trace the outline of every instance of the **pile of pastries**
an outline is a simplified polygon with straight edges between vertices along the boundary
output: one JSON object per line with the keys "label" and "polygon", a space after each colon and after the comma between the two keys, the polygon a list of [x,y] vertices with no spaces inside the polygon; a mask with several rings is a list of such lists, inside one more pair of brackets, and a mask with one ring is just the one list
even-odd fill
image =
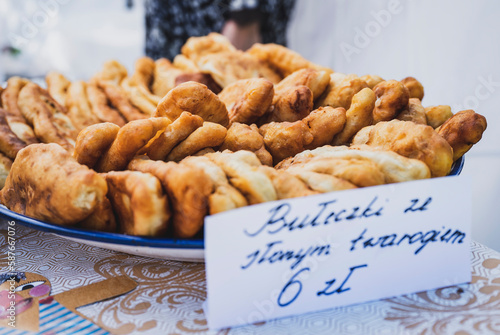
{"label": "pile of pastries", "polygon": [[358,76],[339,73],[310,62],[291,50],[275,44],[257,44],[245,52],[236,50],[224,36],[212,33],[206,36],[190,38],[174,60],[141,58],[136,63],[134,73],[129,76],[124,66],[116,61],[105,62],[103,69],[88,81],[70,81],[59,73],[47,74],[47,90],[26,79],[12,76],[1,93],[0,128],[0,202],[13,211],[52,223],[135,235],[189,238],[200,236],[205,216],[268,201],[447,175],[455,161],[479,141],[486,128],[485,118],[471,110],[459,111],[453,115],[449,106],[422,106],[424,91],[421,83],[411,76],[400,80],[387,80],[375,75]]}

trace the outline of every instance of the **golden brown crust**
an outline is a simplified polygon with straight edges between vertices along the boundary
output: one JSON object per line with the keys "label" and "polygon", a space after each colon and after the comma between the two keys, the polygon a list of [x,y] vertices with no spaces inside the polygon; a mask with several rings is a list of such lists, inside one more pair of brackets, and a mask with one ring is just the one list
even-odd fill
{"label": "golden brown crust", "polygon": [[446,105],[440,105],[436,106],[431,106],[425,108],[426,119],[428,124],[429,125],[436,129],[453,116],[450,106]]}
{"label": "golden brown crust", "polygon": [[78,131],[88,126],[98,123],[100,121],[97,117],[92,111],[90,104],[87,97],[86,83],[82,81],[76,81],[69,84],[67,91],[66,104],[67,110],[67,114]]}
{"label": "golden brown crust", "polygon": [[273,163],[276,164],[285,158],[293,156],[304,150],[306,146],[313,142],[314,137],[309,128],[304,122],[300,121],[294,122],[274,122],[266,124],[260,127],[259,131],[263,137],[266,148],[271,154],[273,158]]}
{"label": "golden brown crust", "polygon": [[430,171],[426,164],[420,160],[407,158],[391,151],[366,145],[353,145],[349,147],[343,146],[327,146],[329,145],[310,150],[303,151],[292,158],[284,160],[275,168],[284,169],[297,164],[306,163],[314,159],[319,158],[354,159],[367,159],[372,161],[378,166],[385,176],[385,183],[394,183],[415,180],[430,178]]}
{"label": "golden brown crust", "polygon": [[174,147],[186,138],[197,129],[203,125],[203,119],[197,115],[193,115],[188,112],[183,112],[179,117],[166,127],[165,131],[154,138],[144,147],[137,154],[145,154],[150,158],[154,160],[165,160]]}
{"label": "golden brown crust", "polygon": [[481,139],[483,133],[487,127],[487,123],[485,117],[471,110],[465,110],[457,113],[443,124],[439,127],[438,134],[442,136],[451,146],[453,149],[453,160],[456,160],[464,155],[469,149]]}
{"label": "golden brown crust", "polygon": [[1,95],[2,105],[6,112],[6,119],[13,133],[20,139],[28,145],[30,144],[39,142],[35,135],[34,131],[20,111],[18,104],[18,99],[20,91],[28,82],[28,80],[17,77],[10,77],[7,82],[7,86]]}
{"label": "golden brown crust", "polygon": [[373,114],[374,124],[383,121],[388,121],[394,119],[401,112],[407,108],[409,100],[409,91],[402,83],[395,80],[390,80],[379,83],[375,86],[373,90],[377,97]]}
{"label": "golden brown crust", "polygon": [[178,54],[178,55],[174,57],[173,62],[172,64],[177,68],[181,70],[186,73],[195,73],[200,72],[200,70],[197,66],[194,61],[181,54]]}
{"label": "golden brown crust", "polygon": [[80,131],[76,141],[73,157],[81,164],[88,166],[89,168],[93,168],[104,154],[109,148],[115,139],[120,129],[120,127],[112,123],[102,123],[90,126]]}
{"label": "golden brown crust", "polygon": [[239,80],[245,79],[262,77],[274,83],[281,81],[281,77],[269,67],[250,54],[245,53],[241,51],[230,51],[204,55],[196,63],[201,72],[209,73],[216,82],[223,88]]}
{"label": "golden brown crust", "polygon": [[170,212],[167,198],[158,179],[154,176],[148,173],[143,173],[135,171],[115,171],[104,174],[108,186],[108,196],[112,206],[118,217],[120,222],[119,231],[124,234],[147,236],[164,236],[167,230],[168,222],[170,216]]}
{"label": "golden brown crust", "polygon": [[109,150],[104,153],[98,163],[96,164],[95,169],[100,172],[105,172],[121,170],[125,169],[129,163],[141,148],[145,146],[152,138],[156,136],[158,132],[163,132],[170,123],[170,119],[161,117],[159,118],[152,118],[141,120],[132,121],[128,123],[119,130],[115,140],[113,142],[109,148]]}
{"label": "golden brown crust", "polygon": [[342,145],[350,143],[355,134],[364,127],[371,125],[373,121],[373,110],[375,105],[376,97],[373,91],[368,88],[364,88],[353,96],[350,107],[345,114],[345,119],[346,119],[344,128],[333,138],[332,144],[337,145]]}
{"label": "golden brown crust", "polygon": [[[153,103],[148,97],[148,95],[154,96],[151,93],[147,92],[145,88],[141,86],[132,85],[130,78],[125,78],[121,83],[121,88],[125,91],[130,102],[133,106],[140,110],[143,114],[148,115],[152,115],[156,108],[157,103]],[[160,99],[158,96],[158,101]]]}
{"label": "golden brown crust", "polygon": [[185,72],[173,66],[169,60],[165,58],[161,58],[155,61],[154,76],[152,86],[152,93],[160,97],[165,96],[170,90],[176,86],[176,78]]}
{"label": "golden brown crust", "polygon": [[94,171],[76,162],[67,151],[57,144],[50,144],[32,144],[19,152],[8,177],[5,185],[0,194],[0,201],[11,210],[37,219],[57,224],[67,225],[74,224],[85,219],[95,210],[98,203],[104,199],[107,191],[106,181]]}
{"label": "golden brown crust", "polygon": [[403,111],[398,115],[397,119],[404,121],[411,121],[418,124],[422,124],[427,125],[427,120],[425,110],[421,103],[420,99],[414,98],[410,98],[407,109]]}
{"label": "golden brown crust", "polygon": [[345,128],[346,120],[346,111],[343,107],[335,108],[328,106],[321,107],[313,111],[306,117],[302,120],[309,128],[313,136],[313,141],[304,148],[311,149],[331,143],[334,137]]}
{"label": "golden brown crust", "polygon": [[196,82],[187,82],[177,86],[168,92],[158,105],[156,110],[153,116],[165,116],[173,120],[177,119],[184,111],[190,112],[191,114],[201,116],[205,121],[218,123],[226,127],[229,123],[228,113],[225,105],[218,97],[204,85]]}
{"label": "golden brown crust", "polygon": [[144,119],[148,117],[148,115],[142,113],[130,103],[126,93],[121,87],[115,84],[109,82],[101,81],[97,84],[105,93],[107,97],[111,103],[121,114],[127,121],[130,121]]}
{"label": "golden brown crust", "polygon": [[322,193],[332,192],[345,190],[352,189],[356,189],[357,186],[346,180],[328,174],[313,172],[305,170],[297,169],[292,169],[287,172],[295,176],[304,182],[311,189],[317,192]]}
{"label": "golden brown crust", "polygon": [[4,154],[8,157],[14,159],[19,151],[25,147],[26,147],[26,143],[19,139],[11,130],[7,122],[6,117],[6,111],[0,107],[0,152]]}
{"label": "golden brown crust", "polygon": [[209,214],[214,214],[241,207],[247,206],[248,202],[245,198],[237,189],[230,185],[225,173],[219,166],[206,157],[191,157],[184,158],[181,163],[183,164],[194,166],[202,169],[214,184],[214,192],[208,197],[209,210]]}
{"label": "golden brown crust", "polygon": [[175,86],[179,85],[185,82],[194,81],[206,85],[210,90],[216,94],[220,93],[222,89],[213,79],[210,74],[206,73],[197,72],[195,73],[184,73],[179,75],[175,77]]}
{"label": "golden brown crust", "polygon": [[255,204],[270,201],[277,200],[277,195],[271,180],[266,174],[258,169],[262,165],[256,155],[248,151],[240,151],[233,153],[227,151],[205,155],[211,160],[220,167],[221,167],[229,179],[230,183],[244,195],[250,204]]}
{"label": "golden brown crust", "polygon": [[412,98],[418,98],[421,102],[424,96],[424,88],[422,84],[416,79],[413,77],[407,77],[401,80],[401,81],[409,91],[409,97]]}
{"label": "golden brown crust", "polygon": [[0,190],[4,187],[5,183],[6,180],[11,169],[13,161],[4,155],[0,153]]}
{"label": "golden brown crust", "polygon": [[91,80],[92,83],[104,82],[108,82],[115,85],[119,85],[123,79],[127,77],[127,70],[125,66],[115,60],[111,60],[104,63],[102,70],[95,75]]}
{"label": "golden brown crust", "polygon": [[94,211],[85,219],[77,224],[78,227],[85,229],[100,231],[111,232],[117,232],[117,222],[111,203],[107,197],[104,197],[103,200],[98,203]]}
{"label": "golden brown crust", "polygon": [[110,107],[108,104],[108,99],[105,93],[96,85],[92,84],[88,84],[86,90],[89,102],[93,112],[98,118],[101,122],[110,122],[115,124],[121,127],[126,124],[126,122],[122,115],[115,109]]}
{"label": "golden brown crust", "polygon": [[347,110],[350,108],[351,102],[355,94],[356,94],[363,89],[368,87],[365,81],[361,80],[357,75],[351,74],[347,75],[340,73],[332,73],[330,76],[330,81],[328,86],[324,93],[318,100],[316,105],[321,106],[342,107]]}
{"label": "golden brown crust", "polygon": [[330,80],[330,74],[326,71],[322,71],[309,68],[305,68],[296,71],[286,77],[278,83],[276,84],[275,91],[278,92],[289,87],[299,86],[300,85],[307,86],[311,91],[313,95],[313,99],[315,100],[322,95],[327,88],[329,84]]}
{"label": "golden brown crust", "polygon": [[300,69],[309,68],[325,71],[329,73],[333,72],[331,69],[325,68],[311,62],[302,57],[301,55],[281,45],[270,43],[265,44],[255,43],[247,52],[247,53],[256,57],[260,60],[270,65],[274,69],[278,71],[285,77]]}
{"label": "golden brown crust", "polygon": [[446,176],[450,171],[453,160],[453,150],[446,140],[437,133],[432,127],[407,121],[394,120],[387,122],[382,122],[370,127],[369,131],[356,135],[351,143],[356,144],[366,144],[371,146],[378,147],[393,151],[403,156],[420,160],[427,164],[431,172],[432,177]]}
{"label": "golden brown crust", "polygon": [[265,149],[264,140],[255,124],[249,126],[235,121],[228,130],[224,141],[219,149],[220,151],[229,150],[235,152],[241,150],[247,150],[255,153],[263,165],[267,165],[272,166],[273,163],[271,154]]}
{"label": "golden brown crust", "polygon": [[202,126],[193,131],[189,136],[175,147],[172,150],[167,156],[167,160],[177,162],[188,156],[192,155],[206,148],[212,148],[220,146],[223,142],[226,136],[227,130],[226,128],[216,123],[210,122],[204,122]]}
{"label": "golden brown crust", "polygon": [[223,52],[229,52],[236,51],[236,49],[231,43],[227,37],[218,33],[212,32],[205,36],[195,37],[190,37],[185,43],[181,49],[181,53],[186,57],[196,62],[198,60],[202,57],[208,54],[213,54]]}
{"label": "golden brown crust", "polygon": [[208,212],[208,198],[213,191],[214,187],[213,183],[201,168],[185,164],[181,164],[170,162],[153,161],[141,156],[133,159],[127,167],[131,170],[151,173],[159,179],[168,194],[169,200],[172,206],[172,228],[174,236],[182,238],[190,238],[196,235],[200,231],[203,226],[204,218]]}
{"label": "golden brown crust", "polygon": [[289,173],[284,170],[277,170],[271,167],[265,166],[259,166],[258,171],[262,172],[267,175],[270,179],[276,192],[278,199],[285,199],[306,196],[317,194],[320,193],[311,189],[299,178]]}
{"label": "golden brown crust", "polygon": [[381,82],[385,81],[383,78],[377,75],[364,75],[359,78],[364,81],[365,81],[369,88],[373,90],[374,87]]}
{"label": "golden brown crust", "polygon": [[236,122],[250,124],[254,122],[268,111],[273,101],[274,93],[274,85],[269,81],[262,78],[252,78],[248,79],[240,80],[224,88],[219,94],[219,98],[226,106],[228,113],[230,123]]}
{"label": "golden brown crust", "polygon": [[56,72],[50,72],[46,75],[45,79],[47,86],[47,90],[52,97],[62,106],[66,106],[66,100],[67,92],[68,88],[71,83],[65,76],[60,73]]}
{"label": "golden brown crust", "polygon": [[20,109],[23,115],[29,123],[33,126],[36,135],[43,143],[57,143],[67,150],[72,151],[74,147],[74,141],[79,133],[66,114],[64,108],[57,103],[47,92],[34,83],[27,83],[20,92],[18,103]]}
{"label": "golden brown crust", "polygon": [[303,119],[305,117],[313,110],[313,95],[310,89],[306,86],[302,85],[297,85],[299,86],[286,87],[275,93],[272,104],[273,105],[269,112],[263,116],[261,123],[280,122],[285,121],[292,122]]}

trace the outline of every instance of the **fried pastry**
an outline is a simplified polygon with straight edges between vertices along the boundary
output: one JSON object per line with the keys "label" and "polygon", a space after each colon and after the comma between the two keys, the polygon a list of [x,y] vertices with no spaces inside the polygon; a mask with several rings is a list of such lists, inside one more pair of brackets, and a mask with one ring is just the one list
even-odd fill
{"label": "fried pastry", "polygon": [[265,114],[260,123],[280,122],[285,121],[291,122],[303,119],[305,117],[313,110],[313,95],[311,91],[307,86],[299,85],[300,86],[286,87],[277,92],[276,93],[273,99],[272,107],[269,113]]}
{"label": "fried pastry", "polygon": [[172,229],[175,237],[186,238],[190,238],[196,235],[200,231],[203,226],[204,218],[208,212],[208,199],[214,188],[214,184],[201,168],[185,164],[180,164],[172,162],[153,161],[144,156],[140,156],[133,159],[127,167],[131,170],[150,173],[159,179],[162,185],[167,192],[172,208]]}
{"label": "fried pastry", "polygon": [[228,176],[230,183],[244,195],[250,204],[255,204],[270,201],[277,200],[277,195],[271,180],[267,175],[258,169],[262,165],[256,155],[248,151],[240,151],[233,153],[226,151],[205,155],[216,164],[223,169],[224,173]]}
{"label": "fried pastry", "polygon": [[290,87],[298,86],[303,85],[308,87],[311,91],[313,95],[314,100],[321,96],[328,86],[330,81],[330,77],[328,71],[322,71],[309,68],[305,68],[296,71],[286,77],[278,83],[276,84],[275,91],[278,93],[283,89]]}
{"label": "fried pastry", "polygon": [[333,108],[329,106],[321,107],[313,111],[306,117],[302,120],[309,128],[313,137],[313,141],[304,147],[307,149],[311,149],[331,143],[335,135],[345,129],[346,119],[346,111],[341,107],[337,108]]}
{"label": "fried pastry", "polygon": [[90,168],[94,167],[102,156],[107,152],[113,142],[116,138],[119,131],[120,127],[112,123],[100,123],[88,127],[82,130],[79,134],[77,138],[73,155],[77,162]]}
{"label": "fried pastry", "polygon": [[78,131],[86,127],[101,122],[98,118],[93,112],[87,97],[86,83],[82,81],[76,81],[69,84],[67,91],[66,104],[67,110],[67,114]]}
{"label": "fried pastry", "polygon": [[[134,88],[134,91],[144,99],[150,103],[155,106],[159,103],[161,97],[157,96],[153,94],[150,88],[153,82],[154,71],[155,69],[155,64],[154,60],[148,57],[141,57],[136,61],[135,66],[135,70],[130,78],[124,78],[128,80],[127,84]],[[124,86],[122,81],[122,86]]]}
{"label": "fried pastry", "polygon": [[74,141],[79,133],[69,118],[64,112],[64,108],[57,103],[47,92],[34,83],[28,83],[22,89],[19,94],[18,104],[21,112],[26,119],[33,127],[35,133],[38,139],[45,143],[57,143],[67,150],[72,151],[74,147]]}
{"label": "fried pastry", "polygon": [[256,57],[263,62],[269,64],[272,68],[276,70],[284,77],[289,75],[298,70],[308,68],[325,71],[329,73],[329,74],[333,72],[331,69],[325,68],[311,62],[302,57],[301,55],[281,45],[271,43],[265,44],[255,43],[247,52],[247,53]]}
{"label": "fried pastry", "polygon": [[210,90],[216,94],[220,93],[222,89],[213,79],[211,75],[206,73],[197,72],[195,73],[184,73],[179,75],[175,77],[175,86],[179,85],[185,82],[192,81],[200,83],[206,85]]}
{"label": "fried pastry", "polygon": [[154,96],[148,92],[145,92],[145,89],[141,86],[135,86],[131,84],[131,78],[126,78],[121,82],[121,86],[126,93],[129,100],[131,104],[141,111],[144,115],[152,115],[156,108],[157,103],[153,103],[148,97],[148,94]]}
{"label": "fried pastry", "polygon": [[184,111],[190,112],[194,115],[198,115],[206,121],[218,123],[226,127],[229,123],[228,113],[225,105],[218,97],[204,85],[196,82],[187,82],[177,86],[168,92],[158,105],[156,110],[153,116],[165,116],[173,120],[177,119]]}
{"label": "fried pastry", "polygon": [[97,116],[100,121],[105,122],[110,122],[115,124],[121,127],[126,124],[126,120],[123,117],[117,110],[113,108],[108,105],[108,99],[105,93],[96,85],[92,84],[88,84],[86,89],[88,100],[92,109],[93,113]]}
{"label": "fried pastry", "polygon": [[67,91],[71,83],[65,76],[60,73],[56,72],[50,72],[46,75],[45,79],[47,86],[47,90],[52,97],[62,106],[66,106],[66,101]]}
{"label": "fried pastry", "polygon": [[6,111],[0,107],[0,152],[2,153],[11,159],[15,159],[16,156],[20,150],[26,147],[26,143],[21,140],[13,133],[8,124],[6,118]]}
{"label": "fried pastry", "polygon": [[169,219],[171,215],[167,198],[158,179],[151,174],[134,171],[115,171],[104,174],[108,187],[108,196],[114,211],[119,219],[119,231],[125,234],[145,236],[162,236],[166,233]]}
{"label": "fried pastry", "polygon": [[332,144],[337,145],[342,145],[350,143],[353,136],[364,127],[371,125],[373,121],[373,111],[376,101],[376,97],[373,91],[368,88],[364,88],[353,96],[349,109],[345,113],[345,125],[337,135],[333,139]]}
{"label": "fried pastry", "polygon": [[127,70],[125,66],[115,60],[111,60],[104,63],[102,71],[98,73],[91,79],[91,83],[107,82],[115,85],[119,85],[123,79],[127,77]]}
{"label": "fried pastry", "polygon": [[231,43],[227,37],[218,33],[212,32],[205,36],[195,37],[190,37],[181,48],[181,53],[186,57],[196,62],[202,57],[209,54],[214,54],[224,52],[232,52],[237,50]]}
{"label": "fried pastry", "polygon": [[369,159],[361,158],[347,158],[325,157],[316,157],[313,159],[300,163],[294,164],[286,169],[287,172],[302,170],[331,175],[335,177],[343,179],[359,187],[365,187],[385,184],[385,176],[379,166]]}
{"label": "fried pastry", "polygon": [[270,179],[275,189],[277,196],[278,200],[312,195],[320,193],[310,189],[305,182],[304,182],[299,178],[289,173],[284,170],[277,170],[271,167],[265,166],[259,166],[258,171],[262,172],[267,175]]}
{"label": "fried pastry", "polygon": [[276,168],[285,169],[296,164],[304,163],[317,158],[357,159],[369,159],[377,165],[383,173],[385,177],[385,183],[394,183],[415,180],[430,178],[430,171],[426,164],[420,160],[408,158],[391,151],[373,147],[366,145],[354,145],[349,147],[343,146],[324,146],[311,150],[304,151],[291,158],[282,161]]}
{"label": "fried pastry", "polygon": [[355,136],[352,142],[354,144],[367,144],[371,146],[378,147],[393,151],[403,156],[420,160],[427,164],[431,172],[431,177],[438,177],[445,176],[449,173],[453,160],[453,150],[446,140],[437,133],[432,127],[407,121],[393,120],[388,122],[380,122],[373,126],[365,128]]}
{"label": "fried pastry", "polygon": [[176,86],[176,78],[185,72],[173,66],[169,60],[165,58],[161,58],[155,61],[154,74],[152,86],[152,92],[156,95],[161,97],[165,96],[168,92]]}
{"label": "fried pastry", "polygon": [[230,184],[223,170],[216,164],[206,157],[194,157],[190,156],[181,161],[183,166],[184,164],[201,168],[214,184],[214,192],[208,197],[209,214],[214,214],[241,207],[247,206],[248,203],[244,196],[235,188]]}
{"label": "fried pastry", "polygon": [[12,163],[13,163],[11,159],[10,159],[6,156],[0,153],[0,190],[4,187],[5,183],[6,180],[11,169]]}
{"label": "fried pastry", "polygon": [[65,150],[56,143],[48,144],[33,144],[21,150],[12,165],[11,171],[0,194],[1,203],[13,211],[40,220],[63,225],[70,225],[82,221],[90,215],[104,198],[107,192],[107,183],[99,174],[85,166],[80,164]]}
{"label": "fried pastry", "polygon": [[398,115],[397,119],[404,121],[411,121],[415,123],[420,124],[427,125],[427,120],[425,110],[421,103],[420,99],[414,98],[410,98],[407,109],[403,111]]}
{"label": "fried pastry", "polygon": [[407,108],[409,100],[409,91],[402,83],[395,80],[390,80],[379,83],[375,86],[373,90],[377,97],[373,114],[374,124],[383,121],[388,121],[398,116],[398,114]]}
{"label": "fried pastry", "polygon": [[201,150],[208,147],[217,147],[221,145],[226,137],[227,129],[219,124],[211,122],[204,122],[202,126],[193,131],[188,137],[177,145],[172,150],[167,156],[167,160],[177,162],[188,156],[192,155]]}
{"label": "fried pastry", "polygon": [[260,117],[270,108],[273,101],[274,93],[274,85],[269,81],[262,78],[251,78],[237,81],[223,89],[218,95],[220,100],[225,104],[228,111],[229,121],[231,124],[235,122],[250,124],[255,122]]}
{"label": "fried pastry", "polygon": [[364,75],[359,78],[364,81],[365,81],[369,88],[373,90],[374,87],[381,82],[385,81],[384,79],[379,76],[375,75]]}
{"label": "fried pastry", "polygon": [[304,182],[308,187],[314,191],[321,193],[325,193],[345,190],[352,189],[356,189],[357,186],[348,181],[341,178],[335,177],[333,175],[321,173],[313,172],[305,170],[297,169],[292,169],[287,172],[295,176]]}
{"label": "fried pastry", "polygon": [[421,102],[424,96],[424,90],[423,86],[418,80],[413,77],[407,77],[401,80],[401,81],[409,91],[409,97],[412,98],[418,98]]}
{"label": "fried pastry", "polygon": [[425,108],[426,119],[428,124],[429,125],[436,129],[453,116],[450,106],[446,105],[440,105],[436,106],[431,106]]}
{"label": "fried pastry", "polygon": [[7,82],[7,86],[1,95],[2,106],[6,111],[6,119],[12,132],[20,139],[28,145],[30,144],[39,142],[35,135],[34,131],[20,111],[18,104],[18,99],[20,91],[28,82],[28,80],[17,77],[10,77]]}
{"label": "fried pastry", "polygon": [[107,97],[111,103],[121,114],[128,121],[138,120],[143,119],[148,117],[148,115],[142,113],[130,103],[130,102],[125,91],[119,86],[110,82],[100,81],[98,85],[105,93]]}
{"label": "fried pastry", "polygon": [[201,72],[209,73],[216,82],[223,88],[237,81],[242,79],[257,78],[262,77],[274,83],[278,83],[281,79],[281,76],[279,75],[268,66],[251,55],[240,51],[231,51],[203,55],[196,63]]}
{"label": "fried pastry", "polygon": [[364,81],[354,74],[347,75],[339,73],[334,73],[330,75],[330,81],[327,88],[316,104],[318,106],[342,107],[347,110],[350,108],[351,102],[355,94],[356,94],[363,89],[368,87],[365,81]]}
{"label": "fried pastry", "polygon": [[104,197],[97,205],[94,211],[85,219],[77,224],[77,226],[84,229],[100,231],[111,232],[117,232],[117,222],[111,203],[107,197]]}
{"label": "fried pastry", "polygon": [[263,165],[273,166],[273,159],[271,155],[265,148],[263,136],[259,132],[259,130],[255,124],[250,125],[234,122],[228,130],[224,141],[220,147],[220,151],[229,150],[235,152],[235,151],[244,150],[254,152]]}
{"label": "fried pastry", "polygon": [[314,137],[309,128],[304,122],[300,121],[294,122],[272,122],[261,126],[259,130],[264,139],[264,141],[266,148],[271,154],[273,158],[273,163],[276,164],[285,158],[293,156],[302,151],[310,144],[314,141]]}
{"label": "fried pastry", "polygon": [[186,73],[196,73],[200,72],[200,70],[197,66],[194,61],[188,58],[182,54],[178,54],[178,55],[174,57],[173,62],[172,64],[177,68],[181,70]]}
{"label": "fried pastry", "polygon": [[95,169],[100,172],[105,172],[121,170],[125,169],[129,163],[141,148],[145,146],[152,138],[156,136],[158,132],[163,132],[170,123],[168,118],[161,117],[157,118],[148,118],[148,119],[132,121],[128,123],[119,130],[115,140],[113,142],[107,151],[103,154],[101,158],[95,166]]}
{"label": "fried pastry", "polygon": [[154,160],[165,160],[174,147],[185,139],[197,129],[203,125],[203,120],[200,116],[194,115],[188,112],[183,112],[180,116],[167,126],[164,132],[155,137],[145,146],[137,154],[145,154],[150,158]]}
{"label": "fried pastry", "polygon": [[437,129],[438,134],[442,136],[450,145],[453,149],[453,159],[454,161],[461,157],[475,144],[482,138],[482,134],[486,130],[487,124],[485,117],[471,110],[464,110],[455,114]]}

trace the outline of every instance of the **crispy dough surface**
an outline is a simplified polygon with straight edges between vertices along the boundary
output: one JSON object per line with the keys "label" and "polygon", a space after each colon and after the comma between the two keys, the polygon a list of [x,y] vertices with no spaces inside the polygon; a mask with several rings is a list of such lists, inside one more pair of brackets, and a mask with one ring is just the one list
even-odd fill
{"label": "crispy dough surface", "polygon": [[76,162],[67,151],[57,144],[32,144],[19,152],[0,195],[1,202],[11,210],[37,219],[63,225],[71,225],[83,220],[93,212],[98,204],[105,196],[107,192],[107,186],[103,177],[87,167]]}

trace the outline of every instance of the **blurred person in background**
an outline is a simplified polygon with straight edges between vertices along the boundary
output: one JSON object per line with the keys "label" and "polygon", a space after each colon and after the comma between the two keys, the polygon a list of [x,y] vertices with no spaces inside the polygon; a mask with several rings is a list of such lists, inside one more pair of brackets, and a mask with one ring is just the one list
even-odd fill
{"label": "blurred person in background", "polygon": [[189,37],[206,35],[211,32],[219,32],[226,36],[238,49],[245,50],[255,43],[277,43],[283,45],[287,45],[286,36],[287,24],[296,0],[196,0],[191,1],[169,0],[145,0],[146,12],[146,55],[154,59],[164,57],[171,60],[179,53],[182,46]]}

